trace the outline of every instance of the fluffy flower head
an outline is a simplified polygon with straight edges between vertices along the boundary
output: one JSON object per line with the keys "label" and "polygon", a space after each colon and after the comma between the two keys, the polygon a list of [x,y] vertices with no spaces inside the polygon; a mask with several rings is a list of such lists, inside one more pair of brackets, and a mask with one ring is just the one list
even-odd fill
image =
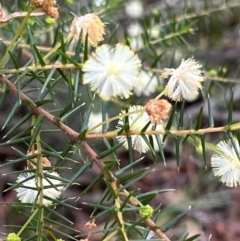
{"label": "fluffy flower head", "polygon": [[126,4],[125,10],[128,16],[130,16],[132,18],[139,18],[143,15],[144,11],[144,9],[142,1],[138,0],[134,0],[129,2]]}
{"label": "fluffy flower head", "polygon": [[149,96],[156,91],[158,85],[158,81],[156,77],[151,75],[149,75],[151,74],[144,71],[141,71],[139,75],[138,85],[134,88],[134,93],[138,96],[144,95],[145,96]]}
{"label": "fluffy flower head", "polygon": [[[96,113],[92,112],[89,119],[88,128],[91,129],[96,126],[100,124],[102,124],[103,120],[103,118],[102,113]],[[98,126],[96,129],[95,129],[90,132],[92,133],[101,133],[103,130],[103,125]],[[107,130],[108,126],[109,125],[105,125],[105,126],[104,130],[106,128]],[[106,114],[106,119],[108,119],[108,114]]]}
{"label": "fluffy flower head", "polygon": [[[21,183],[19,187],[17,189],[16,187],[17,196],[20,201],[24,203],[34,203],[35,200],[38,194],[36,181],[35,177],[35,173],[31,172],[27,172],[19,175],[17,179],[17,183]],[[44,171],[43,174],[43,180],[42,178],[43,186],[43,195],[52,199],[55,199],[59,197],[64,187],[63,188],[62,183],[60,180],[54,179],[60,177],[59,173],[53,172]],[[49,200],[45,198],[43,198],[43,205],[48,206],[52,204],[52,200]],[[39,199],[38,197],[37,203],[39,203]]]}
{"label": "fluffy flower head", "polygon": [[[211,158],[211,165],[213,169],[213,172],[215,176],[221,176],[220,181],[223,182],[226,186],[231,187],[235,187],[239,185],[240,183],[240,162],[239,158],[240,152],[240,147],[238,141],[234,138],[231,143],[231,140],[225,141],[221,141],[217,144],[217,148],[219,151],[219,153],[215,153]],[[234,145],[233,147],[232,143],[233,141]]]}
{"label": "fluffy flower head", "polygon": [[73,20],[71,27],[70,35],[79,38],[81,33],[83,41],[85,41],[86,36],[88,33],[88,40],[91,45],[95,47],[97,46],[99,42],[103,40],[103,36],[105,33],[105,25],[95,13],[91,13],[83,16],[78,17]]}
{"label": "fluffy flower head", "polygon": [[[131,106],[128,111],[129,112],[137,112],[132,114],[131,113],[128,117],[129,125],[131,131],[140,131],[149,123],[150,119],[149,115],[146,112],[144,107],[139,105],[134,105],[136,106]],[[145,153],[149,151],[150,148],[143,138],[139,135],[131,135],[132,141],[132,145],[133,149],[141,153]],[[118,136],[116,137],[119,142],[123,142],[123,146],[127,149],[129,148],[128,143],[126,136]],[[119,118],[117,129],[119,130],[123,127],[124,123],[124,117],[120,119]],[[162,127],[163,126],[159,125],[158,125],[156,129],[161,131]],[[147,129],[147,130],[151,130],[151,125],[149,125]],[[122,110],[122,114],[126,114],[126,112]]]}
{"label": "fluffy flower head", "polygon": [[202,66],[192,59],[187,59],[189,60],[182,60],[181,64],[180,65],[177,69],[165,69],[162,73],[162,77],[164,78],[168,78],[168,76],[171,76],[166,87],[166,95],[173,100],[178,101],[184,100],[188,100],[190,101],[194,99],[198,96],[199,89],[201,89],[202,88],[201,83],[203,81],[203,77],[201,75],[201,71],[200,69]]}
{"label": "fluffy flower head", "polygon": [[103,45],[97,48],[95,54],[88,60],[84,64],[82,69],[85,73],[83,77],[83,84],[90,84],[91,90],[97,92],[101,98],[107,101],[112,97],[120,96],[122,98],[128,98],[132,94],[132,90],[138,83],[138,78],[139,70],[141,66],[141,62],[140,60],[129,47],[121,44],[117,44],[115,48],[112,48],[108,45]]}

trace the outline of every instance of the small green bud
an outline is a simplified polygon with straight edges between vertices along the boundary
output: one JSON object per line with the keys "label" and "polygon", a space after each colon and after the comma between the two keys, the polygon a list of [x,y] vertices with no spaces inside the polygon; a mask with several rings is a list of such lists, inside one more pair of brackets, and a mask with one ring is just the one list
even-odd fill
{"label": "small green bud", "polygon": [[8,233],[7,241],[21,241],[21,239],[18,235],[14,233],[10,233],[9,235]]}
{"label": "small green bud", "polygon": [[28,19],[27,23],[29,24],[27,25],[33,26],[35,23],[35,21],[30,19]]}
{"label": "small green bud", "polygon": [[196,147],[196,151],[200,154],[204,153],[203,152],[203,148],[201,144],[198,144]]}
{"label": "small green bud", "polygon": [[56,241],[65,241],[62,239],[56,239]]}
{"label": "small green bud", "polygon": [[139,211],[140,217],[143,218],[149,218],[153,215],[154,209],[149,205],[145,205],[147,206],[141,207],[141,209]]}
{"label": "small green bud", "polygon": [[213,69],[208,72],[208,73],[210,77],[216,77],[217,75],[217,71],[214,69]]}
{"label": "small green bud", "polygon": [[74,0],[66,0],[66,3],[69,4],[73,4],[74,2]]}
{"label": "small green bud", "polygon": [[152,13],[154,16],[159,16],[160,14],[159,15],[159,10],[158,9],[154,9],[153,8]]}
{"label": "small green bud", "polygon": [[222,73],[224,73],[224,75],[227,71],[228,70],[224,67],[223,69],[222,67]]}
{"label": "small green bud", "polygon": [[47,23],[50,25],[57,23],[56,22],[56,20],[55,19],[48,16],[48,18],[47,16],[45,20],[46,22]]}

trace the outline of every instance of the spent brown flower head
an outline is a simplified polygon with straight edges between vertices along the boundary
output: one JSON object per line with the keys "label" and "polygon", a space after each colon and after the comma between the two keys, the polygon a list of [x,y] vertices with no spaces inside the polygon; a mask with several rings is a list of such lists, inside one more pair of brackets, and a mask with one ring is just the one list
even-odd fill
{"label": "spent brown flower head", "polygon": [[59,16],[58,7],[48,6],[43,6],[43,9],[46,13],[48,15],[52,18],[58,18]]}
{"label": "spent brown flower head", "polygon": [[32,6],[36,8],[42,7],[44,2],[46,1],[44,0],[31,0],[29,1]]}
{"label": "spent brown flower head", "polygon": [[53,18],[58,18],[59,16],[57,4],[56,0],[30,0],[30,4],[35,8],[42,8],[46,14]]}
{"label": "spent brown flower head", "polygon": [[152,123],[156,123],[158,124],[162,123],[163,120],[167,119],[169,115],[169,111],[170,111],[172,107],[170,103],[166,100],[159,100],[153,99],[149,101],[148,101],[146,105],[145,106],[146,111],[148,114]]}
{"label": "spent brown flower head", "polygon": [[[37,158],[33,158],[29,160],[27,160],[27,167],[30,169],[36,169],[36,167],[38,159]],[[49,158],[43,157],[41,157],[41,162],[43,167],[51,167],[51,162],[47,159]],[[27,156],[31,156],[38,153],[36,152],[38,151],[29,151],[27,154]]]}
{"label": "spent brown flower head", "polygon": [[47,5],[50,6],[55,6],[57,4],[56,0],[30,0],[30,4],[34,6],[35,7],[43,7],[44,5],[47,6]]}
{"label": "spent brown flower head", "polygon": [[98,15],[94,13],[90,13],[83,16],[78,17],[73,20],[71,27],[70,36],[78,38],[81,37],[83,42],[88,34],[88,40],[91,45],[95,47],[97,46],[99,42],[103,40],[103,36],[105,33],[105,25],[98,16]]}

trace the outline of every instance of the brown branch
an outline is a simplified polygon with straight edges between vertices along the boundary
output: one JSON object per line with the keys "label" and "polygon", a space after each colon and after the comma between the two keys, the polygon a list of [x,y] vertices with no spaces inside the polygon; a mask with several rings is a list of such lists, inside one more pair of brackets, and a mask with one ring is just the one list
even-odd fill
{"label": "brown branch", "polygon": [[[197,129],[185,129],[181,130],[177,129],[171,129],[167,131],[163,130],[149,130],[144,132],[144,135],[152,135],[167,134],[171,134],[177,136],[185,136],[194,134],[197,135],[203,135],[209,133],[223,132],[227,130],[239,130],[240,126],[221,126],[219,127],[212,127],[201,129],[195,130]],[[105,138],[113,138],[120,135],[116,132],[118,131],[109,131],[111,132],[101,133],[95,133],[86,135],[85,139],[88,140],[100,139]],[[140,131],[129,131],[127,134],[128,136],[135,135],[140,135],[143,133]],[[121,135],[126,135],[126,133],[123,132]]]}
{"label": "brown branch", "polygon": [[[29,109],[35,114],[39,116],[39,115],[43,115],[45,119],[46,119],[59,128],[65,134],[72,140],[75,142],[79,142],[79,133],[78,133],[63,123],[61,122],[54,116],[45,110],[41,107],[38,107],[33,104],[34,102],[27,96],[23,93],[21,92],[19,93],[15,85],[9,81],[6,77],[2,76],[0,76],[0,83],[7,84],[9,91],[13,94],[20,97],[23,103],[28,106]],[[106,172],[104,163],[99,158],[95,151],[90,147],[86,141],[82,141],[82,145],[90,159],[99,167],[100,171],[104,176],[105,179],[111,182],[115,182],[117,187],[121,187],[121,185],[119,185],[118,180],[111,171]],[[171,241],[153,221],[152,219],[148,218],[145,221],[146,226],[150,228],[157,236],[165,241]],[[138,204],[135,199],[136,198],[130,197],[129,202],[134,206],[138,206]],[[125,196],[130,196],[129,192],[127,190],[123,190],[123,192],[127,195]]]}
{"label": "brown branch", "polygon": [[49,121],[53,124],[60,128],[69,138],[77,142],[78,141],[79,141],[78,135],[80,134],[70,128],[66,125],[59,121],[58,120],[57,118],[48,112],[44,110],[44,109],[33,104],[34,102],[27,96],[23,93],[18,93],[18,91],[15,85],[8,80],[8,79],[3,76],[0,76],[0,83],[6,83],[10,92],[17,96],[21,95],[20,96],[20,97],[24,104],[26,104],[31,111],[35,114],[38,115],[42,115]]}

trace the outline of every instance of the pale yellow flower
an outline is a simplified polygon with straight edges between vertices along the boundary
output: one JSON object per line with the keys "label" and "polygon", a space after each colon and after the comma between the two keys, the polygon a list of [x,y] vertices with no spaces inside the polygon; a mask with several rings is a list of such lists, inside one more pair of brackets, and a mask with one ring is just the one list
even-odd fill
{"label": "pale yellow flower", "polygon": [[[92,112],[90,116],[88,125],[88,129],[91,129],[97,125],[103,122],[103,118],[102,113],[96,113]],[[90,133],[101,133],[103,129],[103,126],[101,125],[99,126]],[[106,114],[106,119],[108,119],[108,114]],[[108,125],[106,125],[106,130],[108,127]]]}
{"label": "pale yellow flower", "polygon": [[139,75],[138,85],[134,88],[134,93],[138,96],[144,95],[145,96],[149,96],[153,93],[156,92],[158,84],[158,79],[149,72],[141,71]]}
{"label": "pale yellow flower", "polygon": [[97,46],[99,42],[103,40],[103,36],[105,33],[105,25],[97,15],[98,14],[92,13],[90,13],[83,16],[78,17],[74,19],[71,26],[70,35],[77,38],[82,37],[83,42],[84,42],[87,35],[88,35],[88,40],[90,44],[91,45],[95,47]]}
{"label": "pale yellow flower", "polygon": [[177,69],[167,69],[166,67],[162,73],[162,77],[167,79],[170,75],[171,76],[166,87],[166,95],[173,100],[178,101],[187,100],[191,101],[197,97],[199,93],[199,89],[203,88],[202,87],[201,82],[205,79],[201,76],[201,72],[200,68],[202,67],[199,63],[192,59],[187,59],[189,60],[182,60],[181,64],[180,65]]}
{"label": "pale yellow flower", "polygon": [[127,15],[132,18],[138,18],[142,17],[142,16],[144,12],[144,8],[143,4],[141,0],[133,0],[128,2],[127,2],[125,6],[125,10]]}
{"label": "pale yellow flower", "polygon": [[96,91],[103,100],[109,100],[113,97],[119,96],[122,98],[127,99],[132,93],[133,88],[137,86],[138,82],[138,78],[139,70],[141,66],[141,62],[140,60],[129,47],[118,43],[114,49],[108,45],[103,45],[97,48],[95,53],[85,62],[82,69],[84,73],[83,78],[83,84],[90,84],[91,91]]}
{"label": "pale yellow flower", "polygon": [[[128,113],[129,112],[136,112],[138,113],[130,114],[128,117],[130,131],[142,131],[143,128],[150,122],[150,118],[146,111],[145,110],[144,106],[136,105],[129,107]],[[150,149],[149,145],[146,142],[141,136],[142,135],[131,135],[132,143],[132,148],[137,151],[141,153],[145,153],[149,151]],[[127,149],[129,149],[128,142],[126,136],[118,136],[116,137],[119,142],[123,142],[123,146]],[[123,126],[125,117],[119,119],[117,129],[120,130]],[[156,126],[156,130],[163,130],[162,124],[161,126],[160,124]],[[151,130],[152,129],[152,125],[150,124],[147,129],[147,130]],[[123,111],[120,113],[125,114],[126,112],[127,111]]]}
{"label": "pale yellow flower", "polygon": [[[235,139],[231,140],[225,141],[221,141],[217,144],[217,148],[219,152],[215,153],[211,158],[211,167],[212,165],[214,175],[217,176],[221,177],[220,180],[223,183],[227,186],[231,187],[235,187],[239,185],[240,183],[240,159],[239,161],[240,149],[239,142]],[[235,146],[233,146],[232,142],[233,142]]]}
{"label": "pale yellow flower", "polygon": [[[17,179],[17,183],[21,183],[19,187],[15,189],[17,193],[17,196],[20,201],[24,203],[34,203],[35,200],[38,194],[38,191],[39,185],[36,184],[35,173],[33,172],[27,172],[19,175]],[[64,187],[61,181],[59,180],[60,176],[58,173],[54,172],[43,171],[43,177],[42,181],[43,185],[43,195],[52,199],[56,199],[60,196],[62,191]],[[47,199],[43,197],[43,204],[44,206],[48,206],[52,204],[52,200]],[[38,204],[39,202],[39,196],[37,202]]]}

